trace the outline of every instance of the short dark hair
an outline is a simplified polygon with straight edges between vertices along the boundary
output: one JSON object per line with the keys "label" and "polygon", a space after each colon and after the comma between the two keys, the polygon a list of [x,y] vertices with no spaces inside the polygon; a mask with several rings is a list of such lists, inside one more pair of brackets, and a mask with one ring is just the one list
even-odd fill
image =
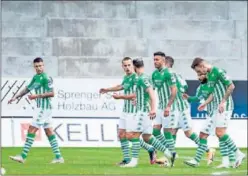
{"label": "short dark hair", "polygon": [[124,61],[131,60],[131,61],[133,60],[129,57],[125,57],[122,59],[122,63]]}
{"label": "short dark hair", "polygon": [[44,62],[43,61],[43,59],[39,57],[38,57],[34,59],[33,62],[34,63]]}
{"label": "short dark hair", "polygon": [[144,67],[144,63],[142,58],[138,58],[133,60],[133,65],[137,68],[139,68]]}
{"label": "short dark hair", "polygon": [[192,69],[196,69],[194,68],[196,67],[205,60],[199,57],[196,57],[193,61],[191,67]]}
{"label": "short dark hair", "polygon": [[155,56],[160,56],[165,57],[166,56],[164,52],[158,51],[153,54]]}
{"label": "short dark hair", "polygon": [[172,68],[174,64],[174,59],[170,56],[166,56],[165,58],[168,63],[169,63]]}

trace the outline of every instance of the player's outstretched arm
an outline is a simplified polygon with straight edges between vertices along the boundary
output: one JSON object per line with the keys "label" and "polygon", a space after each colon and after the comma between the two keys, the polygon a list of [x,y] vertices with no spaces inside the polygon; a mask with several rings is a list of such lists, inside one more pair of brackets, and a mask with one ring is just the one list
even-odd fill
{"label": "player's outstretched arm", "polygon": [[114,94],[113,97],[115,99],[121,99],[128,100],[132,100],[136,98],[136,94],[131,94],[127,95],[121,94]]}
{"label": "player's outstretched arm", "polygon": [[115,85],[117,86],[106,88],[102,88],[98,91],[102,94],[109,92],[113,92],[123,90],[123,86],[121,85]]}
{"label": "player's outstretched arm", "polygon": [[9,104],[19,98],[25,95],[29,92],[31,91],[26,87],[22,90],[16,95],[8,101],[8,105]]}
{"label": "player's outstretched arm", "polygon": [[187,101],[191,103],[194,102],[200,102],[200,99],[196,96],[188,96],[187,100],[189,100]]}

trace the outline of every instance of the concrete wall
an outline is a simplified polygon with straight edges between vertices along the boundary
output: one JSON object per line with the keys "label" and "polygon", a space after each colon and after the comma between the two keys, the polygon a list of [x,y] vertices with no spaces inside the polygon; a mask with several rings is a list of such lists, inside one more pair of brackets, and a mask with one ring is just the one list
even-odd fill
{"label": "concrete wall", "polygon": [[33,71],[31,67],[33,58],[39,55],[45,59],[47,72],[53,76],[66,77],[91,77],[108,76],[112,77],[124,75],[120,66],[120,60],[125,56],[135,57],[140,56],[145,59],[147,72],[153,71],[152,56],[154,51],[162,50],[176,59],[175,69],[189,79],[195,79],[197,75],[189,68],[194,56],[201,56],[209,60],[216,65],[225,68],[234,79],[247,79],[247,2],[151,2],[147,1],[99,2],[63,2],[35,1],[31,2],[17,1],[2,1],[2,8],[2,65],[2,76],[33,76]]}

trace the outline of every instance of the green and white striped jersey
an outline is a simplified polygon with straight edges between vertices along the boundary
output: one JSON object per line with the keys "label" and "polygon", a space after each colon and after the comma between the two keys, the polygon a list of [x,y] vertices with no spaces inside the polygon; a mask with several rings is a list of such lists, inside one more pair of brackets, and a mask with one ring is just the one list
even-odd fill
{"label": "green and white striped jersey", "polygon": [[[136,73],[134,73],[130,75],[125,75],[124,77],[121,85],[122,85],[124,91],[124,95],[134,94],[135,92],[135,85],[136,77]],[[132,103],[132,100],[124,100],[124,104],[123,111],[125,113],[136,113],[136,105],[135,107]]]}
{"label": "green and white striped jersey", "polygon": [[149,94],[146,92],[147,88],[152,87],[151,80],[148,78],[150,77],[145,74],[142,74],[138,76],[136,80],[136,101],[137,111],[142,112],[148,112],[150,111],[150,107],[149,103],[150,99]]}
{"label": "green and white striped jersey", "polygon": [[176,81],[177,89],[177,95],[175,101],[176,101],[178,105],[178,109],[181,113],[182,112],[188,109],[189,108],[189,104],[187,100],[185,99],[183,99],[183,93],[185,93],[187,91],[188,87],[187,83],[182,77],[180,74],[176,74],[175,72]]}
{"label": "green and white striped jersey", "polygon": [[[207,84],[207,83],[203,84],[200,84],[197,89],[196,91],[196,95],[194,96],[190,96],[188,100],[190,101],[188,102],[200,102],[202,100],[206,100],[208,98],[211,93],[211,88],[210,90]],[[211,101],[207,106],[207,112],[210,117],[213,115],[214,109],[216,106],[216,105],[215,101]]]}
{"label": "green and white striped jersey", "polygon": [[[153,72],[152,77],[152,82],[154,87],[157,91],[159,100],[159,107],[157,107],[161,110],[164,110],[167,106],[170,98],[171,92],[171,87],[176,86],[176,80],[175,75],[170,68],[164,68],[160,70],[158,70],[158,69]],[[171,107],[171,110],[178,110],[178,108],[176,100],[175,99]]]}
{"label": "green and white striped jersey", "polygon": [[[37,94],[41,94],[45,93],[50,92],[53,90],[53,79],[50,77],[45,73],[40,73],[42,74],[37,74],[33,77],[31,81],[27,87],[28,90],[30,91],[35,90],[36,95]],[[36,98],[37,108],[46,109],[52,109],[51,98],[52,97],[49,97],[45,98]]]}
{"label": "green and white striped jersey", "polygon": [[[225,94],[227,88],[231,83],[232,85],[232,80],[227,76],[226,72],[222,69],[216,68],[218,67],[213,67],[212,69],[207,75],[208,82],[207,83],[208,86],[211,90],[213,92],[215,104],[216,105],[215,109],[218,109],[218,106],[221,102]],[[234,108],[234,103],[231,95],[230,95],[226,102],[226,105],[225,110],[228,111],[232,111]]]}

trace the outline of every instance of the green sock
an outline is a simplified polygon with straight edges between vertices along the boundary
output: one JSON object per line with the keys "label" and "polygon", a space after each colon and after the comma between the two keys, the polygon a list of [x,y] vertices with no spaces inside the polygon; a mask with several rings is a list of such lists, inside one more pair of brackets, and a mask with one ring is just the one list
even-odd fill
{"label": "green sock", "polygon": [[165,152],[166,151],[166,147],[157,139],[155,138],[157,137],[151,136],[148,142],[148,143],[154,147],[156,149],[160,151]]}
{"label": "green sock", "polygon": [[220,152],[222,157],[225,157],[229,155],[228,147],[225,141],[226,141],[226,139],[225,134],[223,137],[219,138],[219,144]]}
{"label": "green sock", "polygon": [[175,145],[171,132],[164,132],[164,133],[166,140],[166,144],[167,144],[169,149],[171,152],[175,152]]}
{"label": "green sock", "polygon": [[138,158],[140,149],[140,139],[138,138],[133,138],[132,140],[131,138],[132,146],[132,157],[134,158]]}
{"label": "green sock", "polygon": [[123,152],[123,157],[125,161],[130,161],[129,150],[129,141],[125,138],[121,138],[123,139],[120,139],[122,154]]}
{"label": "green sock", "polygon": [[236,152],[237,151],[237,147],[233,140],[231,138],[228,134],[224,134],[226,135],[222,136],[223,141],[225,141],[228,147],[231,151]]}
{"label": "green sock", "polygon": [[200,144],[200,140],[197,134],[196,133],[192,133],[190,137],[189,138],[193,141],[199,146]]}
{"label": "green sock", "polygon": [[194,158],[196,162],[197,160],[198,164],[202,158],[203,155],[207,149],[207,139],[200,139],[198,147],[196,153],[195,158]]}
{"label": "green sock", "polygon": [[29,133],[28,133],[26,137],[26,139],[24,147],[22,151],[21,155],[23,159],[26,159],[29,151],[32,146],[33,143],[35,138],[35,134]]}
{"label": "green sock", "polygon": [[142,139],[140,139],[140,143],[141,147],[150,152],[155,150],[154,147],[148,144]]}
{"label": "green sock", "polygon": [[160,133],[162,132],[158,129],[154,128],[153,131],[153,135],[164,145],[166,145],[166,140],[164,135]]}
{"label": "green sock", "polygon": [[62,158],[61,157],[61,155],[60,150],[58,146],[57,139],[56,141],[56,136],[54,135],[50,135],[52,136],[48,136],[48,139],[50,144],[52,148],[53,153],[55,154],[56,159]]}

